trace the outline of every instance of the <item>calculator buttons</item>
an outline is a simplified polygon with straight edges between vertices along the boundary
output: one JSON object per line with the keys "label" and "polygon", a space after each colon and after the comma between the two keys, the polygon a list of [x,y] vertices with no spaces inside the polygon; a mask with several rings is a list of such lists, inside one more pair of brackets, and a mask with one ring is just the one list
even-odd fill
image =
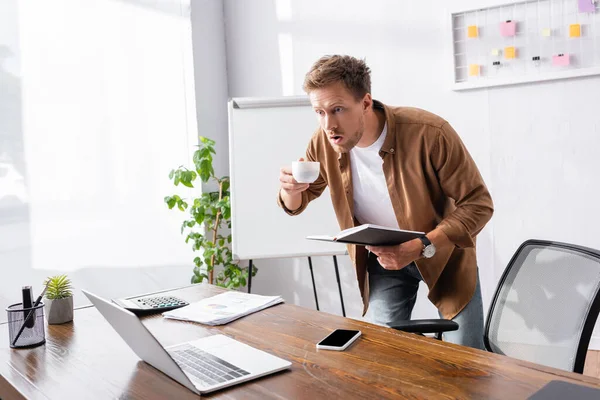
{"label": "calculator buttons", "polygon": [[135,301],[141,309],[167,310],[168,309],[178,308],[190,304],[185,301],[181,299],[175,297],[167,296],[150,296],[152,297],[147,297],[135,299]]}

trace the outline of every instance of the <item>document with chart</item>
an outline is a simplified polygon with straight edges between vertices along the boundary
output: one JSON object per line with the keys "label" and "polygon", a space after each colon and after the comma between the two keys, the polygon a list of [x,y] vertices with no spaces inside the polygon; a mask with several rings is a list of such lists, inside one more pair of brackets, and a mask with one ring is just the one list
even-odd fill
{"label": "document with chart", "polygon": [[222,325],[244,316],[264,309],[283,302],[283,298],[279,296],[266,296],[230,291],[192,303],[187,306],[173,310],[165,312],[162,315],[167,318],[195,322],[208,325]]}

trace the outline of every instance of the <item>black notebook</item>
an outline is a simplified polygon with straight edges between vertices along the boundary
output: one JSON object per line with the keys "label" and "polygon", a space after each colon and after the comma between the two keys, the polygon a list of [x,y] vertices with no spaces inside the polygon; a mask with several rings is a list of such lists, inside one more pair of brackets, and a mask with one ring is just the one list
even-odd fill
{"label": "black notebook", "polygon": [[307,239],[334,242],[364,245],[383,246],[396,245],[426,235],[422,232],[403,230],[386,227],[370,224],[364,224],[359,226],[344,230],[334,236],[316,235],[306,237]]}
{"label": "black notebook", "polygon": [[562,381],[553,380],[547,384],[527,399],[532,400],[562,400],[566,399],[571,400],[595,400],[600,399],[600,389],[593,388],[585,386]]}

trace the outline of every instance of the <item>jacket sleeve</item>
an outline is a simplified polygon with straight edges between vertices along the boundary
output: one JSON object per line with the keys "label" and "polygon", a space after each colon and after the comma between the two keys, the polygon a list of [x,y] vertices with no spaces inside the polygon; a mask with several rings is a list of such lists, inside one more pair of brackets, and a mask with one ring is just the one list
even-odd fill
{"label": "jacket sleeve", "polygon": [[325,189],[327,187],[326,174],[323,160],[319,160],[317,156],[317,143],[319,130],[313,136],[307,148],[305,158],[308,161],[321,161],[319,177],[314,182],[310,184],[308,189],[302,192],[302,201],[300,207],[295,210],[289,210],[285,205],[281,197],[281,190],[278,191],[277,200],[277,204],[289,215],[297,215],[303,212],[311,201],[319,197]]}
{"label": "jacket sleeve", "polygon": [[430,155],[432,163],[437,173],[439,182],[444,193],[455,202],[456,209],[437,225],[457,247],[466,248],[474,246],[474,238],[491,218],[493,213],[493,203],[489,192],[474,161],[456,132],[449,124],[445,123],[440,129]]}

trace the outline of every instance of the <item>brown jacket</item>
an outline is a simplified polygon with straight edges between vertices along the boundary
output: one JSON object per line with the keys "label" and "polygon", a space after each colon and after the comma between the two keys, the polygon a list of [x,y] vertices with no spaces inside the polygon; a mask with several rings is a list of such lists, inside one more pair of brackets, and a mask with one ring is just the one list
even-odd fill
{"label": "brown jacket", "polygon": [[[403,229],[428,232],[439,226],[455,246],[439,250],[432,259],[420,259],[415,262],[429,289],[428,297],[445,318],[451,319],[462,310],[474,294],[477,274],[475,237],[493,215],[493,202],[476,165],[454,129],[443,119],[429,112],[415,108],[389,107],[375,100],[374,107],[385,110],[388,132],[380,152],[383,162],[383,169],[392,203],[399,227]],[[335,152],[329,142],[326,134],[320,127],[313,135],[306,152],[306,160],[321,162],[320,176],[302,195],[302,204],[297,210],[291,211],[287,209],[279,196],[278,203],[289,215],[298,215],[328,186],[339,225],[342,230],[355,226],[356,221],[353,215],[353,189],[349,154]],[[365,313],[368,307],[369,289],[366,262],[367,252],[364,246],[348,245],[349,254],[355,266]]]}

